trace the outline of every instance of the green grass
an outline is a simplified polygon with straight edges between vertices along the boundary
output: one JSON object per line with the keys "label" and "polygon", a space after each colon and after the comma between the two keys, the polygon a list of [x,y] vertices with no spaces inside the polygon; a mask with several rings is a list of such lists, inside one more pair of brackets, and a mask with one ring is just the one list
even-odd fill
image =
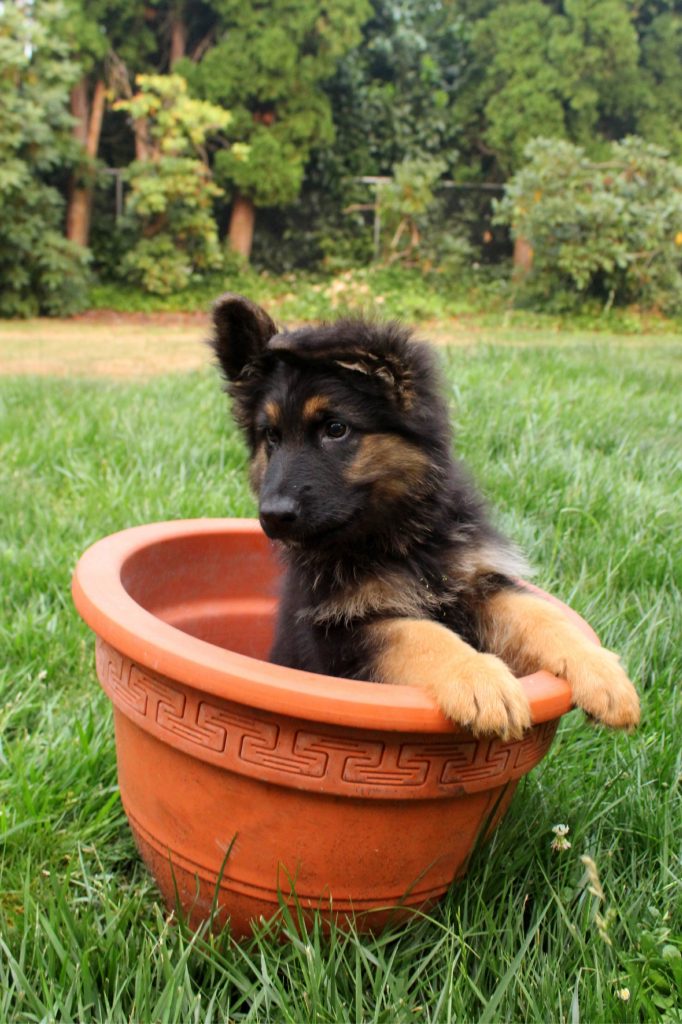
{"label": "green grass", "polygon": [[[537,581],[573,604],[624,659],[643,692],[643,725],[633,738],[593,729],[575,713],[565,718],[549,757],[523,782],[501,829],[435,911],[379,938],[309,932],[282,943],[280,933],[293,931],[286,919],[242,946],[171,922],[135,852],[118,797],[110,708],[94,677],[92,637],[71,608],[69,578],[81,550],[105,533],[141,522],[187,516],[252,514],[243,449],[229,424],[217,380],[208,373],[160,377],[143,383],[10,378],[0,382],[0,574],[2,581],[0,688],[0,1020],[5,1021],[357,1021],[682,1021],[681,693],[682,555],[679,544],[681,345],[669,338],[643,346],[607,344],[453,349],[444,354],[461,450],[475,470],[502,523],[526,548],[538,568]],[[552,825],[567,822],[571,849],[552,851]],[[583,854],[596,862],[604,897],[585,871]]]}

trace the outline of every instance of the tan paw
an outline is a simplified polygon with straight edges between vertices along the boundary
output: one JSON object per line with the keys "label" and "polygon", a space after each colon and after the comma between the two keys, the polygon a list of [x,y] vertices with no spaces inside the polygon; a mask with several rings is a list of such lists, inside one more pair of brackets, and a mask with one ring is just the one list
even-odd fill
{"label": "tan paw", "polygon": [[436,698],[444,713],[454,722],[468,728],[476,735],[487,734],[497,735],[504,740],[518,739],[531,724],[530,706],[524,690],[519,681],[499,658],[488,654],[473,654],[468,659],[458,661],[441,685],[434,689]]}
{"label": "tan paw", "polygon": [[640,703],[636,690],[622,668],[616,654],[603,648],[594,648],[570,659],[566,667],[566,676],[572,687],[575,703],[591,717],[610,727],[628,729],[634,728],[640,720]]}

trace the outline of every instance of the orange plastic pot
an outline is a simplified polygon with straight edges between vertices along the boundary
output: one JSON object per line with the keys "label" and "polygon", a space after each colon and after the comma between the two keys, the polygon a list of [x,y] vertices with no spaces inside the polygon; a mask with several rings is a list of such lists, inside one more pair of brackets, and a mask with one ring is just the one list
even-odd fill
{"label": "orange plastic pot", "polygon": [[[353,915],[359,928],[373,929],[438,899],[465,869],[475,841],[497,822],[508,805],[518,780],[547,753],[561,715],[572,707],[569,684],[543,672],[524,678],[535,724],[521,741],[509,743],[456,731],[421,690],[323,677],[266,663],[276,610],[279,567],[275,552],[255,520],[191,520],[138,526],[101,540],[84,553],[74,574],[73,595],[78,611],[95,633],[97,674],[113,705],[121,798],[140,852],[170,906],[179,901],[194,925],[211,915],[221,924],[228,916],[235,936],[249,934],[251,920],[271,917],[293,888],[303,911],[318,907],[326,918]],[[591,630],[573,611],[561,606],[596,641]]]}

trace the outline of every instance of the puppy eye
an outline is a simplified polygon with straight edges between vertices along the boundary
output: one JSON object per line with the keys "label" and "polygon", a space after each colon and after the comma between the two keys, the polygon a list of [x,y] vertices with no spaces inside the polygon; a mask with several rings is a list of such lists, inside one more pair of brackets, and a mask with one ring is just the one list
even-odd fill
{"label": "puppy eye", "polygon": [[340,421],[332,420],[327,422],[324,429],[325,436],[334,440],[338,440],[344,437],[348,432],[348,426]]}
{"label": "puppy eye", "polygon": [[266,441],[269,446],[273,446],[279,443],[280,438],[279,431],[272,427],[266,427],[264,430],[264,436]]}

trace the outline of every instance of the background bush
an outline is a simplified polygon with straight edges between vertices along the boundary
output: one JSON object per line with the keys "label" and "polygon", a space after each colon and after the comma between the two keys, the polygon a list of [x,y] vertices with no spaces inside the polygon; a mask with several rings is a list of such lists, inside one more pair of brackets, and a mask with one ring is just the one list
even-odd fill
{"label": "background bush", "polygon": [[[535,232],[537,273],[507,299],[563,307],[637,303],[672,313],[680,308],[678,249],[679,164],[682,160],[682,6],[667,0],[634,5],[626,0],[341,0],[322,12],[312,0],[281,0],[266,6],[216,0],[193,4],[171,0],[48,0],[41,4],[4,0],[0,16],[0,315],[67,312],[84,303],[88,260],[102,286],[118,281],[167,298],[204,285],[210,272],[226,274],[225,255],[230,245],[259,269],[283,274],[299,269],[337,273],[369,265],[377,257],[450,276],[451,282],[480,278],[475,264],[497,262],[507,271],[512,249],[509,228]],[[520,201],[491,224],[491,199],[507,182],[512,205],[526,190],[537,210]],[[526,145],[540,127],[553,141],[543,170],[539,145],[526,171]],[[379,197],[382,237],[377,240],[374,178],[395,178]],[[202,102],[218,112],[204,126]]]}
{"label": "background bush", "polygon": [[60,315],[77,311],[86,304],[86,272],[90,252],[65,240],[62,228],[65,201],[58,187],[58,170],[68,166],[77,158],[72,135],[73,120],[68,112],[69,88],[77,74],[77,67],[67,59],[68,49],[56,30],[59,9],[49,3],[44,6],[40,23],[24,17],[14,3],[0,5],[0,316]]}
{"label": "background bush", "polygon": [[128,112],[134,120],[145,119],[150,137],[151,159],[134,161],[128,169],[129,194],[127,213],[127,223],[137,229],[138,239],[122,260],[121,269],[124,276],[153,293],[166,294],[186,288],[192,279],[204,272],[220,269],[222,258],[212,206],[214,199],[223,194],[212,178],[206,148],[207,137],[227,128],[231,120],[230,112],[211,104],[189,97],[185,80],[179,75],[138,77],[139,92],[130,100],[119,101],[117,108]]}
{"label": "background bush", "polygon": [[553,294],[574,296],[597,295],[610,306],[615,302],[634,302],[676,313],[682,308],[682,167],[673,162],[664,150],[633,136],[611,146],[605,160],[590,160],[583,148],[557,139],[536,139],[526,147],[527,164],[508,181],[503,199],[497,205],[497,222],[510,226],[513,236],[529,241],[534,251],[533,271],[522,285],[536,299],[549,300]]}

